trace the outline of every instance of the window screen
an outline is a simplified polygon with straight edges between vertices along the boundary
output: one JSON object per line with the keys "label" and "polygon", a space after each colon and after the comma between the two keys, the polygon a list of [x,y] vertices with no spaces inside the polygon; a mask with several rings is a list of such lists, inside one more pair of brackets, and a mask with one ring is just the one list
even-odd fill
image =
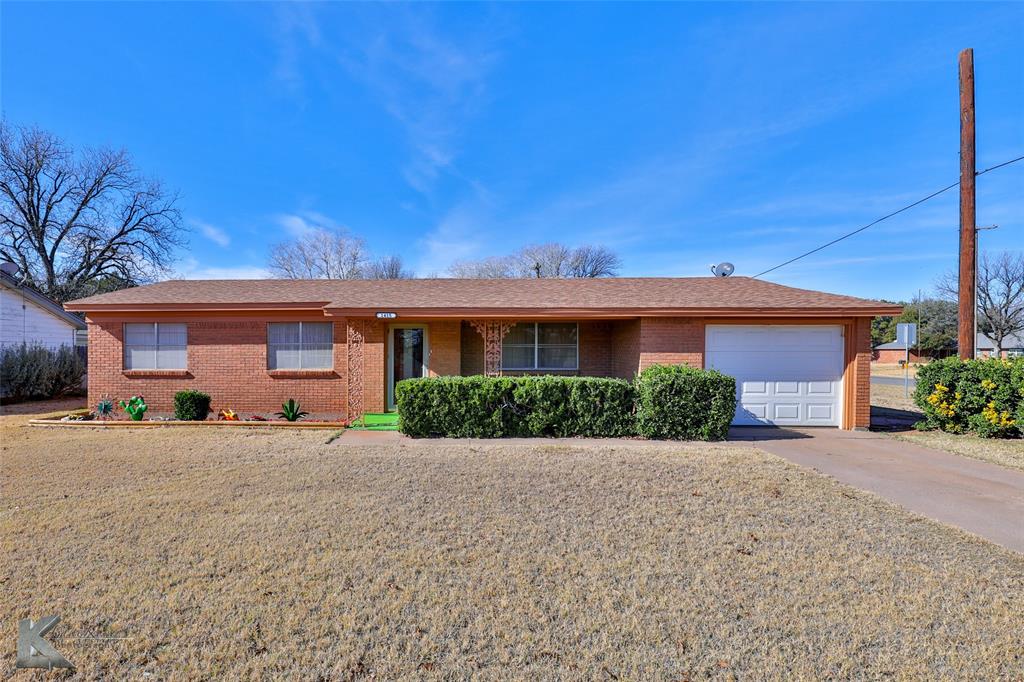
{"label": "window screen", "polygon": [[578,328],[576,323],[521,323],[515,325],[506,336],[502,345],[502,368],[509,370],[575,370],[578,366]]}
{"label": "window screen", "polygon": [[331,369],[333,365],[333,323],[307,322],[289,322],[287,323],[269,323],[268,328],[268,369]]}
{"label": "window screen", "polygon": [[131,323],[124,325],[124,368],[129,370],[176,369],[187,369],[187,326],[183,323]]}

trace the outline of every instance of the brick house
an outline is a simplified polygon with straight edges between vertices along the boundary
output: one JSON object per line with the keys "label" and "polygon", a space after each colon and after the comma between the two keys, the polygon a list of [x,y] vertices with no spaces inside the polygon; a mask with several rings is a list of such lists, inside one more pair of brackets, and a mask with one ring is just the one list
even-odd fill
{"label": "brick house", "polygon": [[[896,341],[882,344],[875,346],[873,360],[881,364],[897,364],[906,360],[908,356],[906,347],[902,342]],[[926,361],[934,356],[923,356],[919,355],[915,347],[911,346],[909,354],[909,361],[912,363],[918,363]]]}
{"label": "brick house", "polygon": [[215,410],[226,406],[242,412],[274,412],[285,398],[296,398],[310,412],[345,419],[392,409],[394,382],[420,376],[535,373],[630,378],[651,363],[679,363],[718,369],[737,378],[737,424],[828,425],[851,429],[870,425],[870,324],[872,316],[900,314],[901,308],[881,302],[793,288],[745,277],[711,278],[652,278],[480,280],[448,279],[388,280],[261,280],[169,281],[76,300],[65,307],[86,313],[89,333],[89,400],[143,394],[155,413],[170,412],[174,392],[191,387],[211,393]]}

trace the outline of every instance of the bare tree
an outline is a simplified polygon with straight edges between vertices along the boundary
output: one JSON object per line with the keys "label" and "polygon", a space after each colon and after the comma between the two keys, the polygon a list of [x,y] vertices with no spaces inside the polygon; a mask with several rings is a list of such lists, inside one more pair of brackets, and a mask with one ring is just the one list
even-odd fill
{"label": "bare tree", "polygon": [[619,257],[603,246],[584,245],[573,249],[557,242],[527,246],[508,256],[492,257],[477,261],[461,261],[453,264],[449,270],[451,276],[459,278],[587,278],[616,276],[621,263]]}
{"label": "bare tree", "polygon": [[517,277],[511,257],[491,257],[476,261],[459,261],[451,265],[448,272],[451,277],[466,279],[505,279]]}
{"label": "bare tree", "polygon": [[409,271],[405,270],[401,259],[398,255],[393,255],[379,258],[369,263],[364,269],[364,277],[367,279],[375,279],[379,280],[392,279],[408,279],[413,278],[413,274]]}
{"label": "bare tree", "polygon": [[[1024,253],[1004,251],[994,255],[984,252],[978,265],[977,284],[978,323],[980,328],[995,343],[997,355],[1002,352],[1005,338],[1024,330]],[[958,278],[956,272],[947,272],[936,283],[937,292],[945,298],[956,301],[958,295]]]}
{"label": "bare tree", "polygon": [[31,285],[60,302],[99,291],[133,285],[163,274],[171,264],[174,248],[184,243],[180,215],[175,206],[176,196],[166,192],[158,182],[141,177],[126,152],[108,149],[87,150],[77,155],[62,139],[36,128],[15,128],[0,120],[0,256],[18,265]]}
{"label": "bare tree", "polygon": [[562,278],[569,277],[569,265],[573,257],[574,250],[559,243],[548,243],[537,245],[529,245],[523,248],[513,256],[515,267],[519,277],[528,278]]}
{"label": "bare tree", "polygon": [[272,248],[268,266],[272,273],[280,277],[290,279],[362,279],[368,256],[364,240],[350,235],[346,232],[317,229],[309,232],[291,241],[279,243]]}
{"label": "bare tree", "polygon": [[621,261],[619,257],[604,246],[585,245],[575,249],[569,264],[570,277],[587,278],[608,277],[615,276],[621,267]]}

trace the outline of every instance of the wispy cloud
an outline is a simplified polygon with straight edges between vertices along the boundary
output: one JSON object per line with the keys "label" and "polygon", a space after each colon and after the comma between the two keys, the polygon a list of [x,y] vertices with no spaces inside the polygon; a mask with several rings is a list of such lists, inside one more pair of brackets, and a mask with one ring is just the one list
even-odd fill
{"label": "wispy cloud", "polygon": [[414,265],[419,276],[442,275],[455,261],[479,257],[486,246],[494,247],[494,241],[486,237],[491,227],[488,211],[478,204],[463,203],[450,210],[429,233],[420,240],[420,260]]}
{"label": "wispy cloud", "polygon": [[192,220],[191,223],[206,239],[222,247],[228,247],[231,241],[230,236],[222,229],[211,224],[197,220]]}
{"label": "wispy cloud", "polygon": [[480,26],[477,30],[456,35],[439,27],[432,8],[424,5],[346,6],[345,21],[328,23],[321,15],[339,10],[330,5],[314,11],[309,5],[288,3],[278,9],[283,21],[277,32],[279,52],[275,75],[292,90],[302,89],[302,53],[326,66],[327,73],[340,66],[353,79],[368,89],[383,108],[401,127],[410,147],[411,157],[401,172],[411,187],[424,194],[430,194],[443,172],[460,178],[455,163],[459,150],[461,128],[486,104],[486,79],[499,57],[498,42],[503,33],[497,25]]}
{"label": "wispy cloud", "polygon": [[313,211],[304,210],[293,213],[279,214],[275,218],[275,222],[281,226],[290,236],[298,238],[319,230],[334,231],[345,230],[344,226],[324,214]]}
{"label": "wispy cloud", "polygon": [[188,257],[179,262],[171,276],[172,279],[262,279],[271,277],[269,271],[262,267],[250,265],[226,266],[208,266],[201,264],[196,258]]}

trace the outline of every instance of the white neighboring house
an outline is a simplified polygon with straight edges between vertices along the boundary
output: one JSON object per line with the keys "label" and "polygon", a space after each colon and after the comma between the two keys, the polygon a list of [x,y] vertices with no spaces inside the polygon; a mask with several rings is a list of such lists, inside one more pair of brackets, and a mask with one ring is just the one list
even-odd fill
{"label": "white neighboring house", "polygon": [[20,279],[3,269],[0,273],[0,347],[23,344],[32,345],[36,344],[52,348],[66,346],[84,345],[86,325],[83,319],[66,311],[57,303],[23,284]]}

